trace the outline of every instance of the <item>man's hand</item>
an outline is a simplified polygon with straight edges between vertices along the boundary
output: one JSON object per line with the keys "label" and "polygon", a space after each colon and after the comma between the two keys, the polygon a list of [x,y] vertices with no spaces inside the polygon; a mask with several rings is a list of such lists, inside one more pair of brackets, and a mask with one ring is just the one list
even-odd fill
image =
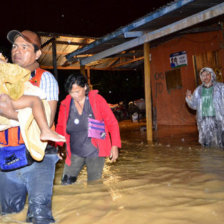
{"label": "man's hand", "polygon": [[116,146],[112,146],[111,149],[111,153],[109,159],[110,157],[111,162],[116,162],[116,161],[118,158],[119,152],[118,151],[118,147]]}
{"label": "man's hand", "polygon": [[60,147],[62,146],[58,146],[57,148],[58,152],[58,156],[60,160],[65,160],[66,158],[66,150],[65,146]]}
{"label": "man's hand", "polygon": [[192,97],[191,91],[189,90],[187,90],[186,93],[186,97],[190,100]]}
{"label": "man's hand", "polygon": [[12,100],[8,95],[4,94],[0,94],[0,115],[9,119],[18,120],[18,114],[14,108],[13,105]]}
{"label": "man's hand", "polygon": [[0,54],[0,63],[7,63],[8,59],[5,58],[1,52]]}

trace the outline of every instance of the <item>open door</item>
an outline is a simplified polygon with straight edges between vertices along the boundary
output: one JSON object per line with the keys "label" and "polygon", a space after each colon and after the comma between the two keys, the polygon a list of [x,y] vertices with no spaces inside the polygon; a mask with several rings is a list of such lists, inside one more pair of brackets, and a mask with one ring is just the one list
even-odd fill
{"label": "open door", "polygon": [[204,67],[211,67],[214,71],[216,73],[216,77],[218,82],[223,82],[223,79],[221,66],[220,61],[218,55],[218,51],[209,51],[201,54],[195,55],[193,55],[193,57],[194,71],[196,83],[197,86],[201,84],[200,78],[199,75],[200,69]]}

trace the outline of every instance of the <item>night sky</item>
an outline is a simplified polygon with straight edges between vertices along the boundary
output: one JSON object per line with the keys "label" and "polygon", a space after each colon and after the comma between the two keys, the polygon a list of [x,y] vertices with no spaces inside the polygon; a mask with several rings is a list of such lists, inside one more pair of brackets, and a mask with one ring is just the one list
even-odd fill
{"label": "night sky", "polygon": [[1,8],[0,17],[1,21],[0,38],[0,45],[7,44],[6,37],[8,31],[12,29],[16,29],[21,31],[25,29],[52,33],[69,34],[80,36],[100,37],[112,32],[119,27],[124,26],[164,5],[171,1],[163,0],[114,0],[110,1],[104,0],[63,0],[59,1],[51,0],[5,0],[1,2]]}
{"label": "night sky", "polygon": [[[8,31],[15,29],[21,31],[25,29],[42,32],[64,34],[79,36],[101,37],[146,15],[171,1],[163,0],[114,0],[110,1],[104,0],[62,0],[58,2],[54,0],[5,0],[1,2],[1,8],[0,17],[1,21],[0,38],[0,51],[10,59],[10,53],[11,45],[6,38]],[[91,82],[110,103],[116,103],[122,100],[127,102],[144,96],[144,90],[143,71],[133,71],[132,73],[128,72],[122,74],[115,72],[91,72]],[[69,71],[59,70],[60,98],[64,98],[63,86],[64,80],[69,73],[75,71]],[[127,88],[117,88],[117,83],[122,84],[123,87],[127,86]],[[108,90],[106,87],[110,87]]]}

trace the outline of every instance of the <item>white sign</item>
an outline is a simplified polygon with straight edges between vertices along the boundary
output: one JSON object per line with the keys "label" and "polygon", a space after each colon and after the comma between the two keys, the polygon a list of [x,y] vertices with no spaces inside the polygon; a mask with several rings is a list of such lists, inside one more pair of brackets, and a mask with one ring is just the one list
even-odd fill
{"label": "white sign", "polygon": [[171,68],[181,67],[182,66],[186,66],[187,64],[187,56],[186,51],[180,51],[182,52],[178,52],[171,54],[170,55],[170,62]]}

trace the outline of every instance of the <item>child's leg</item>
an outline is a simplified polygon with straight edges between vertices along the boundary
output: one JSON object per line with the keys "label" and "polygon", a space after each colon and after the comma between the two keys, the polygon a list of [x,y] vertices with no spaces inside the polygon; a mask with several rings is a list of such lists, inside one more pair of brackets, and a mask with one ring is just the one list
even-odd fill
{"label": "child's leg", "polygon": [[62,136],[51,130],[48,125],[44,108],[43,104],[39,97],[35,96],[32,96],[24,95],[14,102],[12,99],[13,108],[14,106],[15,110],[22,109],[26,107],[31,107],[33,114],[34,117],[39,127],[41,132],[40,139],[42,140],[59,141],[65,141],[65,138]]}

